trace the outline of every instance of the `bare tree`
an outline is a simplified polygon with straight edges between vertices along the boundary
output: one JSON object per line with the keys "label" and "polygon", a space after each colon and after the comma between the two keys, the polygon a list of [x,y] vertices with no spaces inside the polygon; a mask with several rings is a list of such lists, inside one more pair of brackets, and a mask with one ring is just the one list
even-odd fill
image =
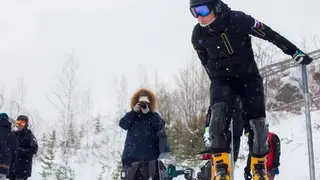
{"label": "bare tree", "polygon": [[207,76],[206,72],[203,67],[200,66],[200,63],[194,61],[190,61],[184,69],[179,72],[178,76],[175,77],[175,83],[176,87],[174,91],[174,100],[175,104],[181,115],[181,119],[188,121],[194,118],[198,117],[199,113],[204,111],[208,108],[209,102],[209,80]]}
{"label": "bare tree", "polygon": [[[115,77],[115,87],[117,87],[117,107],[116,120],[114,125],[117,127],[118,127],[118,123],[120,119],[126,112],[126,110],[129,105],[128,90],[127,79],[125,75],[123,73],[120,80]],[[114,128],[114,133],[119,135],[120,139],[122,139],[124,134],[122,129],[120,128]],[[113,137],[116,138],[116,136]]]}
{"label": "bare tree", "polygon": [[128,107],[129,103],[128,94],[128,90],[127,79],[125,75],[123,74],[122,73],[121,78],[119,81],[116,77],[115,79],[115,83],[117,88],[118,97],[117,95],[117,105],[118,111],[117,116],[120,117],[124,115],[126,107]]}
{"label": "bare tree", "polygon": [[151,84],[150,83],[148,77],[148,72],[145,67],[144,67],[140,65],[138,69],[138,78],[140,86],[140,87],[147,88],[151,87],[153,85]]}
{"label": "bare tree", "polygon": [[274,45],[264,41],[265,40],[257,39],[256,37],[254,42],[253,40],[254,53],[255,61],[256,61],[259,68],[272,64],[278,61],[280,59],[278,58],[280,55],[280,50],[275,46]]}
{"label": "bare tree", "polygon": [[59,111],[60,119],[60,123],[62,130],[61,134],[63,138],[67,138],[65,143],[64,144],[68,146],[72,144],[67,142],[74,142],[76,137],[71,137],[67,135],[75,135],[76,128],[77,124],[74,122],[77,122],[79,114],[79,104],[78,97],[79,99],[77,77],[78,63],[75,58],[73,53],[64,65],[62,69],[62,73],[59,77],[59,82],[56,87],[57,88],[52,90],[53,97],[47,98],[50,103]]}
{"label": "bare tree", "polygon": [[90,90],[88,89],[84,94],[82,100],[81,110],[82,114],[83,117],[80,119],[84,120],[80,122],[81,124],[82,129],[83,137],[86,137],[86,148],[89,148],[89,141],[90,131],[92,130],[93,126],[92,119],[93,121],[92,113],[93,105],[93,101],[91,97]]}
{"label": "bare tree", "polygon": [[171,121],[173,121],[172,117],[173,118],[177,117],[177,115],[175,111],[175,104],[173,100],[173,95],[169,88],[169,85],[163,82],[160,82],[157,72],[155,76],[154,87],[157,99],[157,111],[165,121],[167,125],[171,126]]}
{"label": "bare tree", "polygon": [[18,102],[17,102],[13,100],[11,100],[10,104],[9,115],[12,120],[16,118],[19,114],[21,108]]}
{"label": "bare tree", "polygon": [[0,111],[4,105],[4,98],[2,93],[0,93]]}
{"label": "bare tree", "polygon": [[17,101],[19,104],[19,105],[23,107],[24,105],[26,94],[25,85],[23,77],[21,77],[18,82],[17,95]]}

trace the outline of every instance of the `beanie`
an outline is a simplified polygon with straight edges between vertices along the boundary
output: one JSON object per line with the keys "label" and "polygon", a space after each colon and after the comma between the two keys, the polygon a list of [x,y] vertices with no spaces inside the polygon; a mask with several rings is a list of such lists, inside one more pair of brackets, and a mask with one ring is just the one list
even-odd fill
{"label": "beanie", "polygon": [[3,120],[8,121],[9,117],[8,117],[7,113],[0,113],[0,120]]}
{"label": "beanie", "polygon": [[19,115],[17,118],[17,120],[24,121],[26,122],[27,125],[29,121],[29,118],[25,115]]}

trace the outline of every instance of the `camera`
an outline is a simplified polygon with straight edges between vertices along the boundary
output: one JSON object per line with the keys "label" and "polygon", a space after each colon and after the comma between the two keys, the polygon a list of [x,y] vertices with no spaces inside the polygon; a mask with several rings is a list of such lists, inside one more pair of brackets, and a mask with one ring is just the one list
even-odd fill
{"label": "camera", "polygon": [[143,109],[147,108],[147,104],[149,103],[146,102],[139,102],[139,103],[142,109],[143,107]]}

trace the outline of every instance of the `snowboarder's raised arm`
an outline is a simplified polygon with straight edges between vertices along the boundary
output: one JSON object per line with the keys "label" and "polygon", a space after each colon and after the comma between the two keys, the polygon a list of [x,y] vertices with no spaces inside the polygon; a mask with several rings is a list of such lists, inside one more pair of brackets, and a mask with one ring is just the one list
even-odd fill
{"label": "snowboarder's raised arm", "polygon": [[292,56],[295,54],[298,49],[294,44],[278,33],[265,24],[249,15],[246,14],[240,11],[235,11],[233,16],[235,21],[236,22],[234,22],[241,33],[249,34],[264,40],[266,40],[275,45],[279,48],[286,54]]}
{"label": "snowboarder's raised arm", "polygon": [[133,110],[125,114],[125,116],[120,119],[119,124],[120,127],[125,130],[128,130],[131,126],[135,119],[136,113],[137,112],[134,112]]}

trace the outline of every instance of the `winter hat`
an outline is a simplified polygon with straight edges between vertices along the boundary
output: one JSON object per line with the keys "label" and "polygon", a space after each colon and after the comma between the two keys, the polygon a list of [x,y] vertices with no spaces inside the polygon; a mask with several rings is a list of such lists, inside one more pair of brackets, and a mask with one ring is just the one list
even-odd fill
{"label": "winter hat", "polygon": [[7,113],[0,113],[0,120],[3,120],[8,121],[9,117],[8,117]]}
{"label": "winter hat", "polygon": [[27,125],[29,121],[29,118],[26,116],[24,115],[20,115],[17,117],[17,121],[25,121],[26,123]]}
{"label": "winter hat", "polygon": [[145,102],[150,103],[150,101],[148,97],[149,96],[140,96],[139,98],[139,102]]}

